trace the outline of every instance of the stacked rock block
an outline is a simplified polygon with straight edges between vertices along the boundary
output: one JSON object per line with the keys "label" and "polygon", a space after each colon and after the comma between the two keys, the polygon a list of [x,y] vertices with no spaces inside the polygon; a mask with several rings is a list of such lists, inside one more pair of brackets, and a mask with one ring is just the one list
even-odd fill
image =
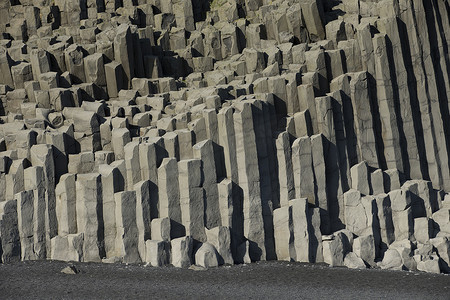
{"label": "stacked rock block", "polygon": [[448,1],[390,0],[356,0],[334,1],[304,0],[242,0],[32,1],[8,1],[0,3],[0,229],[2,262],[39,259],[141,263],[187,267],[194,263],[206,267],[263,260],[319,262],[356,268],[375,267],[449,273],[450,238],[449,103],[450,91],[448,42],[450,35]]}

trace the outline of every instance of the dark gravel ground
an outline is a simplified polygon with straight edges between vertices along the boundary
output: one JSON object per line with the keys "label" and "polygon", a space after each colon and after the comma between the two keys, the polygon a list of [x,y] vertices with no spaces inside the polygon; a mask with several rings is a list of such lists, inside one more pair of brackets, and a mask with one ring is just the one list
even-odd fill
{"label": "dark gravel ground", "polygon": [[69,263],[54,261],[29,262],[8,264],[0,264],[0,299],[134,299],[138,298],[157,299],[328,299],[450,299],[450,276],[413,272],[371,270],[351,270],[344,268],[333,268],[323,265],[277,262],[266,262],[217,268],[199,271],[169,267],[161,268],[146,267],[141,265],[78,263],[73,264],[80,272],[75,275],[68,275],[60,272]]}

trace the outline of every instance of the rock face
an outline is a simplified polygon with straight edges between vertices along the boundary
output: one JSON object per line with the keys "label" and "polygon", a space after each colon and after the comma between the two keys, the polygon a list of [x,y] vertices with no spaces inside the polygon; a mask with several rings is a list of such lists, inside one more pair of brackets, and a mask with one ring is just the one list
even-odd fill
{"label": "rock face", "polygon": [[145,262],[154,266],[172,265],[185,268],[195,264],[205,267],[262,260],[320,262],[353,268],[375,267],[433,272],[450,272],[450,79],[448,44],[450,32],[447,1],[385,0],[322,1],[318,0],[248,0],[10,1],[0,8],[0,172],[0,253],[2,262],[42,259],[136,263]]}

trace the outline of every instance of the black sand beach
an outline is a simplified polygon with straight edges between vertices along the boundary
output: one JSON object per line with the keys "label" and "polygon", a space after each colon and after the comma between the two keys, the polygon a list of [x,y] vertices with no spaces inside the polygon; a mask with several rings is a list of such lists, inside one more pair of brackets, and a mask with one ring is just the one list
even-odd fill
{"label": "black sand beach", "polygon": [[80,263],[73,264],[80,272],[75,275],[68,275],[60,272],[69,263],[54,261],[29,261],[11,264],[0,264],[0,299],[134,299],[138,298],[155,299],[364,299],[450,299],[450,276],[414,272],[371,270],[352,270],[344,268],[331,268],[327,266],[284,262],[262,262],[251,264],[216,268],[200,271],[168,267],[160,268],[146,267],[142,265]]}

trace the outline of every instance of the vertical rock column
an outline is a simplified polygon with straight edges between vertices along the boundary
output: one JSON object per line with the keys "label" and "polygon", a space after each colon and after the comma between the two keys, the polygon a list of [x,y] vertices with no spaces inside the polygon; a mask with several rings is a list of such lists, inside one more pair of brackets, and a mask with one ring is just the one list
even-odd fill
{"label": "vertical rock column", "polygon": [[306,197],[289,201],[291,212],[293,231],[293,235],[294,241],[292,246],[291,244],[290,254],[292,259],[299,262],[319,262],[323,260],[322,255],[322,237],[319,229],[314,227],[315,223],[320,223],[318,211],[318,209],[310,208]]}
{"label": "vertical rock column", "polygon": [[104,251],[101,246],[104,234],[103,230],[102,185],[100,174],[92,173],[86,174],[78,174],[76,183],[77,193],[77,201],[76,205],[77,215],[77,224],[78,232],[84,234],[83,252],[84,254],[84,262],[101,262],[101,255]]}
{"label": "vertical rock column", "polygon": [[64,50],[65,60],[66,67],[70,74],[70,78],[73,83],[79,84],[85,82],[84,58],[83,48],[80,45],[72,44]]}
{"label": "vertical rock column", "polygon": [[18,227],[20,240],[21,258],[23,260],[34,260],[37,258],[34,252],[33,245],[34,247],[34,230],[33,226],[34,222],[34,194],[32,190],[28,190],[16,194],[17,206]]}
{"label": "vertical rock column", "polygon": [[6,201],[0,203],[0,228],[2,251],[2,263],[15,262],[20,261],[21,255],[21,245],[18,225],[17,204],[17,200],[16,199],[12,200]]}
{"label": "vertical rock column", "polygon": [[46,227],[45,223],[46,217],[45,182],[45,177],[44,168],[40,166],[37,167],[32,167],[25,169],[24,174],[25,179],[24,184],[25,190],[33,190],[34,196],[34,216],[33,220],[34,232],[33,230],[34,244],[33,248],[35,254],[38,259],[47,259],[46,232]]}
{"label": "vertical rock column", "polygon": [[177,132],[169,131],[164,134],[163,138],[164,142],[164,147],[167,152],[169,157],[173,157],[177,159],[178,161],[180,158],[180,150]]}
{"label": "vertical rock column", "polygon": [[394,229],[395,241],[400,241],[406,239],[410,239],[414,231],[414,223],[411,205],[411,191],[403,189],[394,190],[388,193],[391,203],[392,217],[393,225]]}
{"label": "vertical rock column", "polygon": [[315,204],[314,181],[313,167],[313,163],[311,151],[311,142],[310,138],[306,136],[307,137],[302,137],[295,140],[292,146],[292,162],[293,168],[296,198],[307,198],[309,203]]}
{"label": "vertical rock column", "polygon": [[392,217],[392,212],[391,203],[389,195],[385,194],[380,194],[376,196],[376,201],[378,213],[378,217],[380,229],[380,250],[387,250],[388,246],[395,240],[394,231],[394,227]]}
{"label": "vertical rock column", "polygon": [[131,81],[135,74],[135,70],[133,50],[133,39],[131,31],[129,25],[123,24],[117,28],[116,36],[114,40],[114,56],[115,60],[121,63],[124,72],[123,77],[123,87],[127,88],[131,88]]}
{"label": "vertical rock column", "polygon": [[171,238],[176,238],[184,235],[184,230],[182,225],[182,221],[180,203],[179,185],[177,160],[174,158],[164,158],[158,170],[159,207],[159,217],[163,218],[167,217],[171,219]]}
{"label": "vertical rock column", "polygon": [[112,139],[111,139],[116,160],[124,159],[125,155],[124,151],[124,147],[130,142],[131,142],[131,136],[130,131],[126,128],[117,128],[112,130]]}
{"label": "vertical rock column", "polygon": [[42,49],[33,49],[30,53],[30,59],[33,71],[33,79],[35,80],[39,80],[39,76],[43,73],[46,73],[51,71],[50,60],[49,54],[46,50]]}
{"label": "vertical rock column", "polygon": [[380,114],[382,129],[382,133],[384,148],[384,154],[386,161],[387,168],[392,169],[404,170],[403,165],[401,148],[400,143],[400,139],[398,127],[396,122],[397,120],[396,111],[394,106],[396,101],[394,98],[394,93],[391,75],[391,72],[386,72],[386,66],[389,66],[389,63],[386,46],[386,37],[383,35],[376,35],[373,39],[374,48],[377,49],[374,56],[375,60],[375,73],[377,89],[377,96]]}
{"label": "vertical rock column", "polygon": [[99,87],[102,93],[99,93],[99,95],[103,96],[103,89],[106,90],[106,85],[107,85],[105,69],[104,64],[103,53],[95,53],[84,58],[85,74],[86,82],[93,83]]}
{"label": "vertical rock column", "polygon": [[118,96],[118,92],[124,88],[128,86],[124,84],[124,71],[122,65],[116,61],[113,61],[109,63],[104,65],[105,69],[105,75],[108,94],[110,98],[115,98]]}
{"label": "vertical rock column", "polygon": [[[391,78],[393,83],[397,85],[397,90],[399,101],[406,147],[408,155],[410,167],[410,178],[416,178],[428,177],[434,182],[439,182],[438,167],[436,163],[435,146],[433,139],[433,122],[430,116],[429,97],[427,91],[427,80],[417,80],[415,79],[428,77],[424,66],[423,57],[431,57],[421,49],[421,43],[420,36],[426,27],[425,18],[420,18],[416,19],[415,10],[423,9],[423,5],[416,1],[403,1],[406,9],[402,10],[401,17],[407,28],[412,30],[406,30],[407,37],[402,37],[399,31],[397,18],[393,17],[386,18],[382,18],[377,26],[380,32],[387,34],[391,55],[390,67],[394,69],[395,77]],[[404,42],[409,40],[409,46]],[[414,4],[414,8],[409,6]],[[404,50],[406,55],[403,54]]]}
{"label": "vertical rock column", "polygon": [[192,150],[194,136],[193,131],[191,131],[187,129],[179,129],[181,130],[176,130],[176,131],[178,138],[179,150],[180,160],[187,159],[191,159],[193,156],[193,148]]}
{"label": "vertical rock column", "polygon": [[294,175],[291,154],[291,146],[289,140],[289,133],[285,132],[279,134],[276,143],[278,163],[279,180],[280,188],[280,207],[288,206],[289,200],[294,199],[295,197]]}
{"label": "vertical rock column", "polygon": [[12,162],[8,174],[6,174],[6,187],[5,196],[6,200],[11,200],[14,198],[15,194],[20,192],[24,190],[24,170],[28,165],[28,161],[25,159],[17,159]]}
{"label": "vertical rock column", "polygon": [[242,243],[243,235],[243,221],[242,198],[241,190],[239,188],[236,183],[233,182],[229,179],[223,179],[218,185],[219,203],[222,225],[230,228],[231,242],[231,250],[233,254],[233,257],[237,257],[237,247]]}
{"label": "vertical rock column", "polygon": [[11,73],[11,67],[13,63],[12,59],[11,58],[8,53],[7,49],[4,47],[0,47],[0,77],[0,82],[1,82],[11,87],[14,87],[14,84],[13,79]]}
{"label": "vertical rock column", "polygon": [[321,7],[321,1],[312,0],[302,1],[301,4],[302,15],[304,19],[307,29],[310,34],[310,39],[313,41],[321,40],[325,38],[325,29],[323,23],[323,7]]}
{"label": "vertical rock column", "polygon": [[164,148],[164,141],[161,137],[149,139],[148,143],[144,143],[139,145],[139,152],[141,175],[142,180],[150,180],[150,195],[151,203],[150,205],[151,219],[157,218],[159,216],[158,211],[158,167],[161,165],[163,158],[167,156],[167,152]]}
{"label": "vertical rock column", "polygon": [[116,243],[116,251],[122,259],[123,263],[138,263],[142,261],[138,250],[138,229],[136,223],[136,191],[126,191],[114,194],[116,206],[115,212],[116,214],[116,224],[117,228]]}
{"label": "vertical rock column", "polygon": [[205,226],[210,229],[221,225],[221,221],[218,197],[217,178],[216,163],[215,165],[213,142],[209,139],[194,145],[193,149],[194,153],[194,157],[201,160],[201,166],[204,176],[203,187],[205,191]]}
{"label": "vertical rock column", "polygon": [[[326,160],[327,151],[323,134],[319,134],[311,137],[311,147],[313,162],[313,169],[315,186],[316,204],[315,202],[316,207],[320,208],[321,225],[320,227],[321,231],[325,234],[330,233],[331,228],[329,210],[329,200],[327,192],[327,176],[325,158]],[[336,201],[336,197],[332,200]]]}
{"label": "vertical rock column", "polygon": [[43,144],[42,144],[32,146],[31,151],[31,161],[33,166],[42,166],[44,171],[45,185],[45,196],[41,194],[40,197],[45,197],[45,220],[46,244],[47,257],[49,257],[51,250],[51,245],[50,241],[57,233],[58,228],[56,214],[55,179],[55,167],[53,159],[53,155],[52,146]]}
{"label": "vertical rock column", "polygon": [[292,210],[290,206],[285,206],[274,210],[273,215],[274,232],[275,246],[276,250],[277,260],[291,261],[291,248],[294,248],[294,232],[293,223]]}
{"label": "vertical rock column", "polygon": [[194,239],[201,242],[206,242],[204,207],[204,192],[202,185],[204,176],[202,167],[202,161],[199,159],[192,159],[188,160],[183,160],[178,163],[179,175],[180,201],[182,217],[182,223],[185,228],[187,236],[190,236]]}
{"label": "vertical rock column", "polygon": [[277,189],[279,184],[276,172],[276,148],[271,129],[271,117],[275,115],[275,111],[270,109],[274,109],[273,102],[266,100],[257,100],[252,102],[253,123],[255,135],[257,150],[259,169],[259,173],[261,192],[261,200],[265,235],[266,259],[275,259],[275,247],[273,233],[273,209],[279,207],[279,201]]}
{"label": "vertical rock column", "polygon": [[240,106],[234,113],[234,126],[236,137],[236,149],[238,166],[239,184],[243,191],[244,236],[250,241],[250,258],[255,261],[266,259],[264,227],[262,212],[260,183],[258,162],[255,135],[253,127],[252,104],[248,102],[243,102]]}
{"label": "vertical rock column", "polygon": [[99,166],[99,171],[101,175],[103,202],[102,200],[104,229],[104,244],[106,257],[109,258],[117,256],[115,243],[116,239],[116,215],[115,211],[116,207],[114,196],[116,192],[124,191],[125,187],[125,180],[119,169],[110,165],[103,164]]}
{"label": "vertical rock column", "polygon": [[238,169],[236,155],[236,144],[234,124],[233,115],[233,107],[223,107],[217,115],[218,123],[219,141],[219,145],[223,147],[225,164],[225,173],[226,177],[231,179],[233,182],[238,183]]}
{"label": "vertical rock column", "polygon": [[132,190],[133,186],[138,182],[141,181],[141,173],[139,170],[141,166],[140,162],[139,147],[139,142],[128,142],[124,147],[124,154],[127,176],[127,190]]}
{"label": "vertical rock column", "polygon": [[[326,177],[326,194],[328,205],[328,211],[330,223],[330,227],[331,233],[343,227],[341,216],[343,216],[343,190],[346,189],[343,185],[342,180],[343,180],[341,170],[344,171],[346,167],[344,161],[341,167],[340,154],[341,149],[338,148],[337,135],[342,134],[339,130],[343,129],[337,125],[339,129],[337,129],[335,124],[341,121],[339,115],[340,113],[337,100],[330,96],[323,97],[316,98],[317,113],[318,119],[318,126],[321,132],[321,137],[312,137],[312,141],[317,140],[319,148],[323,149]],[[337,117],[335,122],[335,114]]]}
{"label": "vertical rock column", "polygon": [[183,28],[190,31],[194,31],[195,29],[194,16],[192,3],[191,1],[175,0],[171,2],[173,3],[173,7],[172,5],[173,14],[175,15],[176,22],[178,27]]}
{"label": "vertical rock column", "polygon": [[58,223],[58,235],[64,236],[69,234],[73,234],[77,232],[76,209],[76,174],[64,174],[60,179],[60,181],[56,187],[55,191],[56,193],[56,212]]}
{"label": "vertical rock column", "polygon": [[146,259],[145,252],[145,241],[151,239],[151,212],[152,200],[150,196],[151,186],[151,182],[147,180],[145,181],[141,181],[134,185],[134,189],[136,193],[136,224],[138,232],[138,246],[139,254],[142,260]]}
{"label": "vertical rock column", "polygon": [[358,152],[359,161],[366,160],[369,165],[373,167],[378,167],[377,148],[373,127],[373,118],[370,108],[369,110],[371,98],[368,87],[367,76],[367,72],[362,72],[358,73],[355,73],[350,82],[351,95],[351,99],[353,107],[354,120],[354,124],[357,137]]}
{"label": "vertical rock column", "polygon": [[295,261],[304,262],[310,262],[309,250],[309,239],[308,222],[307,218],[308,214],[308,202],[306,198],[301,198],[289,201],[290,209],[290,215],[292,219],[293,242],[292,249],[290,249],[290,254],[291,258]]}

